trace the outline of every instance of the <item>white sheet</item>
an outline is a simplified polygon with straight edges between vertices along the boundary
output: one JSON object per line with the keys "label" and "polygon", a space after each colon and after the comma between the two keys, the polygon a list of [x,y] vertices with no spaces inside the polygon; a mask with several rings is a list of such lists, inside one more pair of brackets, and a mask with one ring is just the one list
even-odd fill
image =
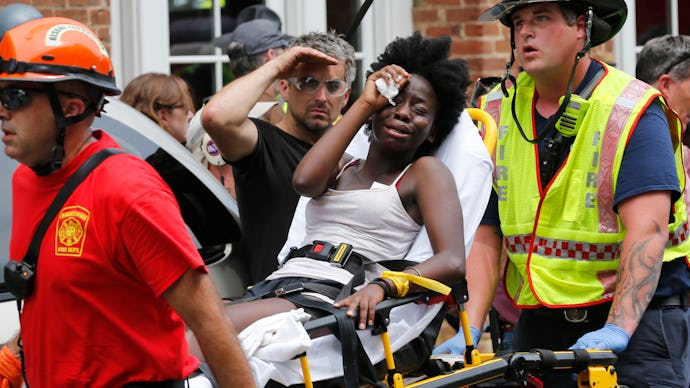
{"label": "white sheet", "polygon": [[[391,323],[388,327],[389,334],[393,351],[397,350],[417,336],[431,321],[442,306],[438,304],[432,306],[411,304],[394,308],[391,312]],[[312,381],[318,381],[328,379],[343,375],[342,360],[340,343],[334,335],[328,335],[311,340],[312,344],[307,350],[308,360]],[[258,387],[264,386],[270,379],[285,385],[299,384],[303,383],[302,370],[298,359],[284,362],[265,362],[253,356],[249,362]],[[383,360],[383,349],[380,337],[371,335],[370,330],[358,330],[357,333],[372,363],[377,363]]]}

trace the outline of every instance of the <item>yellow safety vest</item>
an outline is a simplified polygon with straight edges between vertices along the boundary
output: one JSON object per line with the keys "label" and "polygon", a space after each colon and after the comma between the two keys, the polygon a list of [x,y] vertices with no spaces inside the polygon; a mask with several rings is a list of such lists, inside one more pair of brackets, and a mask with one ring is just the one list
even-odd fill
{"label": "yellow safety vest", "polygon": [[[538,145],[526,142],[520,135],[511,115],[511,99],[515,89],[510,89],[510,97],[504,98],[499,87],[482,99],[481,106],[500,124],[495,157],[495,188],[498,195],[499,213],[504,240],[510,258],[504,276],[506,289],[514,304],[520,307],[544,305],[550,307],[574,307],[601,303],[612,298],[615,290],[620,251],[625,231],[620,219],[613,209],[613,198],[623,154],[632,129],[648,106],[660,95],[658,91],[616,69],[603,65],[606,73],[588,101],[589,105],[568,157],[545,189],[541,189],[538,164]],[[664,256],[664,262],[687,256],[690,250],[685,202],[682,195],[673,205],[674,221],[669,226],[669,239]],[[528,137],[536,137],[533,112],[535,94],[533,80],[524,72],[517,78],[516,114]],[[662,104],[669,120],[678,176],[681,189],[685,189],[679,120],[667,107],[662,98]]]}

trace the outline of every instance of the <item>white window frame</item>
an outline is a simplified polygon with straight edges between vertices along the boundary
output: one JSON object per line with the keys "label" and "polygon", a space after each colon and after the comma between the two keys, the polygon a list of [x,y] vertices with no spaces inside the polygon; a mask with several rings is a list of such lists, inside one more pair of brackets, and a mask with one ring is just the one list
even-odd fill
{"label": "white window frame", "polygon": [[[215,80],[222,80],[222,67],[227,60],[222,50],[217,49],[215,55],[170,57],[169,46],[168,0],[111,0],[111,52],[118,84],[121,88],[137,75],[150,71],[160,72],[168,74],[172,63],[215,63]],[[412,14],[413,0],[376,0],[362,22],[360,28],[363,35],[361,51],[357,53],[357,59],[362,61],[363,69],[367,68],[389,41],[399,36],[409,36],[413,31]],[[266,0],[266,5],[276,11],[284,22],[284,31],[294,36],[310,31],[324,31],[326,27],[326,0]],[[637,54],[642,47],[636,45],[636,17],[635,0],[626,0],[628,11],[627,20],[621,31],[614,39],[614,57],[618,68],[629,74],[634,75]],[[678,0],[668,0],[672,34],[679,34]],[[214,12],[220,12],[219,6],[214,3]],[[213,25],[218,35],[220,29],[220,25]],[[220,89],[223,85],[217,84],[215,88]],[[215,17],[219,24],[220,18]]]}
{"label": "white window frame", "polygon": [[169,74],[169,45],[168,0],[111,0],[111,54],[118,87],[122,88],[136,76],[146,72],[159,72]]}
{"label": "white window frame", "polygon": [[[412,18],[413,0],[378,0],[373,2],[370,8],[359,26],[359,30],[362,35],[362,49],[356,53],[356,59],[362,62],[362,70],[364,73],[371,63],[384,49],[387,44],[397,37],[411,35],[413,31],[413,22]],[[314,31],[325,31],[327,27],[326,23],[327,17],[326,0],[266,0],[265,4],[270,8],[276,11],[284,22],[285,33],[295,36]],[[357,5],[361,7],[365,0],[360,0]],[[364,79],[364,74],[360,74],[360,79]]]}
{"label": "white window frame", "polygon": [[633,76],[635,75],[636,53],[636,17],[635,0],[626,0],[626,4],[628,9],[628,15],[626,21],[621,30],[614,38],[614,56],[617,68]]}
{"label": "white window frame", "polygon": [[363,69],[366,70],[379,54],[383,52],[387,44],[391,42],[398,37],[410,36],[414,31],[412,16],[413,4],[413,0],[378,0],[373,2],[372,7],[363,19],[360,27],[362,34],[362,51]]}
{"label": "white window frame", "polygon": [[[157,72],[170,74],[170,65],[180,63],[214,63],[216,90],[222,88],[222,69],[227,60],[224,52],[220,49],[215,49],[215,54],[207,55],[171,56],[169,46],[168,0],[111,0],[111,51],[116,77],[121,88],[138,75],[147,72]],[[356,54],[358,60],[362,61],[362,71],[366,70],[369,65],[391,40],[399,36],[409,36],[413,31],[412,14],[413,0],[375,0],[359,27],[362,37],[362,50]],[[265,4],[276,12],[282,18],[284,32],[294,36],[313,31],[326,31],[326,0],[266,0]],[[221,34],[219,1],[214,1],[213,10],[215,35]],[[359,0],[360,7],[365,0]]]}
{"label": "white window frame", "polygon": [[[618,68],[634,77],[637,55],[643,47],[637,45],[636,10],[635,0],[625,0],[628,8],[628,14],[626,22],[621,31],[614,39],[614,54],[616,62]],[[663,0],[664,6],[669,8],[668,9],[671,30],[669,34],[677,35],[680,29],[679,16],[679,0]]]}

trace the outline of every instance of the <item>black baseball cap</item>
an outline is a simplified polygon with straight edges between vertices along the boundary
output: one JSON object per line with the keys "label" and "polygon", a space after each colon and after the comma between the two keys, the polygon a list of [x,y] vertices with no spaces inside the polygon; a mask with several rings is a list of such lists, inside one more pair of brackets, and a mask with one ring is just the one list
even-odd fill
{"label": "black baseball cap", "polygon": [[270,49],[287,46],[291,37],[281,32],[278,24],[273,21],[266,19],[255,19],[239,24],[232,32],[219,36],[213,40],[213,45],[225,50],[233,42],[241,42],[244,46],[244,50],[240,51],[233,51],[232,56],[237,57],[248,56],[262,53]]}

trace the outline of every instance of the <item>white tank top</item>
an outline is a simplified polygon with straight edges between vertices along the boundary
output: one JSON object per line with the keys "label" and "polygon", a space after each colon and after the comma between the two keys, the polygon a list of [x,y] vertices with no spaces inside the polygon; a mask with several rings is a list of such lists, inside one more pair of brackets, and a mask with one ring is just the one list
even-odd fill
{"label": "white tank top", "polygon": [[[410,166],[409,164],[389,186],[375,181],[369,189],[347,190],[328,189],[324,194],[310,200],[306,208],[306,236],[302,245],[310,244],[315,240],[327,241],[333,244],[346,243],[352,244],[355,251],[373,261],[403,260],[421,227],[409,215],[402,204],[396,187],[398,182]],[[272,279],[286,277],[304,277],[335,280],[343,284],[347,283],[352,275],[348,271],[332,266],[328,263],[307,258],[292,258],[266,279]],[[384,268],[377,265],[369,265],[366,269],[367,282],[377,277]],[[343,168],[338,176],[348,167],[351,163]]]}

